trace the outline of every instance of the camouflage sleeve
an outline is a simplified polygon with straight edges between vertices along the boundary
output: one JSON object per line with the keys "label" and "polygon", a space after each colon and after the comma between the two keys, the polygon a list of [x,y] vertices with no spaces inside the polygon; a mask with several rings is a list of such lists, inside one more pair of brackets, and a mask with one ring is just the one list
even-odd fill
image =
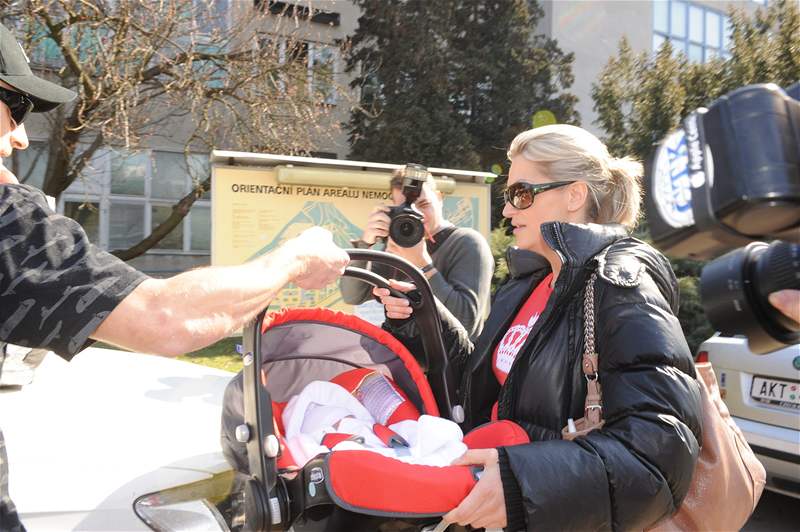
{"label": "camouflage sleeve", "polygon": [[68,360],[84,346],[90,336],[110,313],[146,276],[112,255],[92,245],[81,227],[75,221],[51,212],[41,191],[24,185],[5,185],[0,188],[0,293],[0,341],[31,347],[46,347]]}

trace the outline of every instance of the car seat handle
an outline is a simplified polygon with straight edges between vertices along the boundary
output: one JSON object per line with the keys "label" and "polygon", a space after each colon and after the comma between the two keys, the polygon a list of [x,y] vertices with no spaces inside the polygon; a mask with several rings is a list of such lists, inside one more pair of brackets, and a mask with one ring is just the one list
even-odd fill
{"label": "car seat handle", "polygon": [[279,451],[279,446],[274,430],[272,404],[271,397],[265,386],[261,386],[262,378],[261,370],[263,366],[260,327],[266,313],[266,308],[245,329],[243,337],[243,389],[255,391],[244,395],[244,415],[249,434],[246,444],[251,477],[245,481],[245,519],[249,530],[256,532],[268,532],[272,530],[283,530],[290,513],[288,508],[289,498],[284,484],[279,478],[276,457]]}
{"label": "car seat handle", "polygon": [[[401,295],[411,302],[416,324],[419,329],[423,347],[422,362],[441,415],[458,422],[458,413],[454,415],[453,406],[456,402],[457,377],[449,366],[442,336],[442,324],[434,295],[427,279],[420,269],[406,259],[390,253],[361,249],[346,249],[351,260],[379,263],[397,269],[410,279],[417,289]],[[383,283],[379,286],[388,287],[388,280],[376,280],[377,274],[363,280],[369,283]],[[361,272],[355,272],[356,276],[360,276]],[[419,360],[420,354],[415,354]]]}
{"label": "car seat handle", "polygon": [[361,280],[375,287],[387,289],[393,297],[408,299],[410,302],[414,303],[413,299],[408,294],[392,288],[388,281],[381,276],[369,270],[362,268],[351,266],[347,266],[343,275]]}

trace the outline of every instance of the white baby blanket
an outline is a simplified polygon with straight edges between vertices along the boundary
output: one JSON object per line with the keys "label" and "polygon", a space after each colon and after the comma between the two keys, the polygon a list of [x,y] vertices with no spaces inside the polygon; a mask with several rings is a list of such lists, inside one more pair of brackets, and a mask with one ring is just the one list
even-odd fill
{"label": "white baby blanket", "polygon": [[388,427],[408,442],[409,448],[387,447],[371,430],[376,422],[364,406],[344,388],[334,383],[323,381],[313,381],[289,401],[282,415],[286,441],[292,455],[300,467],[316,455],[330,451],[320,443],[327,433],[340,433],[351,434],[363,438],[363,444],[352,440],[343,441],[334,446],[332,450],[367,450],[409,463],[436,466],[447,466],[467,450],[462,441],[463,434],[458,424],[446,419],[422,414],[418,420],[407,420],[393,424]]}

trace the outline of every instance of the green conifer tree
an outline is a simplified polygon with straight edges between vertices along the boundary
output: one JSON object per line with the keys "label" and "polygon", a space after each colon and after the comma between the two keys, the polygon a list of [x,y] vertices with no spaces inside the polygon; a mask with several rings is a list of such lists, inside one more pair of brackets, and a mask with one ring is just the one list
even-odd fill
{"label": "green conifer tree", "polygon": [[578,118],[574,109],[575,97],[564,92],[573,82],[571,70],[572,55],[563,53],[552,39],[534,35],[536,23],[543,14],[533,0],[438,0],[434,2],[415,0],[357,0],[363,14],[351,43],[348,68],[359,73],[353,84],[362,90],[362,105],[353,111],[349,124],[352,158],[400,163],[414,160],[429,165],[488,170],[495,164],[505,165],[505,151],[514,135],[531,126],[532,114],[542,110],[550,111],[559,122],[577,123]]}

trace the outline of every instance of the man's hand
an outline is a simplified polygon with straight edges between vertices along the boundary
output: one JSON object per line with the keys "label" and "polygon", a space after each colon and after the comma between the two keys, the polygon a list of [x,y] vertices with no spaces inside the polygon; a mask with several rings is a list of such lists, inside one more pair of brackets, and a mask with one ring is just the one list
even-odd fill
{"label": "man's hand", "polygon": [[769,294],[769,302],[776,308],[788,317],[796,322],[800,323],[800,290],[790,289],[785,289]]}
{"label": "man's hand", "polygon": [[407,260],[419,268],[421,268],[432,262],[432,259],[427,249],[424,237],[414,246],[410,248],[406,248],[398,245],[392,240],[390,238],[387,243],[386,251],[403,258]]}
{"label": "man's hand", "polygon": [[373,245],[378,238],[387,238],[389,233],[390,218],[388,214],[390,208],[385,205],[379,205],[374,208],[369,217],[361,239],[368,244]]}
{"label": "man's hand", "polygon": [[480,479],[466,498],[455,509],[444,515],[443,520],[449,523],[457,523],[463,526],[470,525],[474,528],[504,528],[507,523],[505,502],[498,460],[498,451],[494,449],[480,449],[476,450],[470,450],[454,461],[451,465],[482,465],[483,469]]}
{"label": "man's hand", "polygon": [[313,227],[283,244],[276,252],[287,261],[286,266],[291,273],[289,280],[304,289],[314,289],[321,288],[338,279],[343,273],[345,268],[349,262],[349,256],[345,251],[334,244],[332,234],[327,230],[320,227]]}

